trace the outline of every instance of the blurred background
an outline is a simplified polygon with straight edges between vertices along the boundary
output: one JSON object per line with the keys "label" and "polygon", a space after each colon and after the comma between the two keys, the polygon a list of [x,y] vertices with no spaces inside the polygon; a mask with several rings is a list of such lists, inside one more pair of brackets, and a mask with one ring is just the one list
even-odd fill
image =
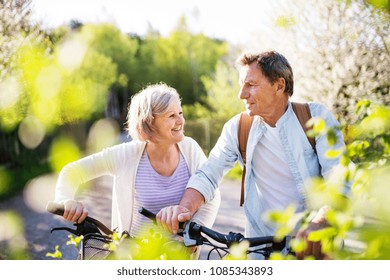
{"label": "blurred background", "polygon": [[[111,145],[131,140],[123,129],[131,96],[149,84],[162,81],[177,89],[181,96],[186,123],[186,134],[196,139],[207,154],[216,142],[224,123],[231,117],[244,109],[243,103],[238,100],[238,76],[233,61],[244,51],[261,51],[273,49],[285,55],[293,67],[295,78],[294,101],[315,101],[323,103],[335,114],[343,127],[347,143],[356,149],[349,155],[364,168],[375,165],[386,166],[390,148],[389,113],[390,42],[389,1],[385,0],[312,0],[240,1],[224,3],[217,1],[151,1],[64,1],[0,0],[0,244],[0,259],[30,259],[23,218],[5,205],[18,195],[31,211],[44,212],[47,201],[53,199],[56,177],[63,166],[67,163]],[[241,172],[238,168],[228,174],[229,178],[239,178]],[[386,208],[377,211],[389,214],[390,210]],[[389,192],[384,187],[380,197]],[[12,240],[18,240],[18,245],[12,245]],[[353,129],[356,124],[359,130]]]}

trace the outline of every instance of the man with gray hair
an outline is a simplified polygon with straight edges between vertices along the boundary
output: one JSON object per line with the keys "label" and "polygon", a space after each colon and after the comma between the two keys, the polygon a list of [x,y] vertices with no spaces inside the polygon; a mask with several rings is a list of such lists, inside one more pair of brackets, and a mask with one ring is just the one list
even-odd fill
{"label": "man with gray hair", "polygon": [[[340,158],[330,159],[325,157],[325,153],[330,147],[325,136],[317,136],[315,140],[315,148],[312,147],[293,109],[290,98],[293,94],[294,83],[292,67],[284,56],[274,51],[269,51],[255,54],[245,53],[238,58],[240,92],[238,96],[246,104],[246,113],[253,118],[247,142],[246,155],[245,194],[244,206],[246,219],[245,236],[250,237],[266,236],[275,234],[275,225],[264,219],[264,214],[270,211],[282,211],[292,204],[295,208],[297,213],[308,209],[307,198],[307,191],[304,184],[307,179],[321,176],[327,177],[339,163]],[[160,223],[169,230],[174,232],[178,231],[178,221],[182,222],[190,219],[202,204],[213,199],[219,183],[228,170],[232,168],[237,161],[243,166],[244,160],[239,150],[238,131],[240,120],[240,115],[236,115],[226,123],[218,141],[210,153],[209,158],[189,181],[186,191],[179,205],[164,208],[157,216]],[[320,242],[311,242],[307,240],[307,236],[311,231],[328,225],[324,215],[328,207],[324,206],[318,213],[306,230],[298,232],[297,236],[306,240],[307,247],[305,251],[298,254],[298,258],[313,256],[319,259],[324,258]],[[323,105],[316,103],[309,103],[311,116],[322,118],[328,127],[339,127],[339,123],[331,113]],[[337,129],[335,149],[345,147],[342,132]],[[348,185],[344,191],[348,193]]]}

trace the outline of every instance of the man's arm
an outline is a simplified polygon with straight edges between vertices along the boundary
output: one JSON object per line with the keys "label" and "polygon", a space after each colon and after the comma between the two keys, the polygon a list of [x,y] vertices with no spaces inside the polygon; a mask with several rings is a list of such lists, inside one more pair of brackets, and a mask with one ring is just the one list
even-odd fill
{"label": "man's arm", "polygon": [[205,200],[202,194],[198,191],[192,188],[187,188],[183,195],[179,205],[172,206],[166,207],[160,210],[156,217],[157,221],[167,230],[175,234],[178,232],[179,222],[184,222],[190,220],[196,211],[204,204]]}

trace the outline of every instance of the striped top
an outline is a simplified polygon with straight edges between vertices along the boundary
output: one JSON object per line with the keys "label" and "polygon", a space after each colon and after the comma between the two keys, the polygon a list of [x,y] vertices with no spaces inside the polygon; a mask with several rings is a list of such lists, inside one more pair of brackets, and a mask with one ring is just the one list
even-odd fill
{"label": "striped top", "polygon": [[138,213],[138,210],[141,206],[156,214],[163,208],[169,206],[179,204],[190,177],[190,172],[182,154],[180,153],[179,165],[171,176],[163,176],[156,172],[150,162],[147,154],[145,151],[142,156],[136,173],[135,190],[134,214],[130,234],[133,236],[140,236],[140,230],[147,228],[147,225],[152,225],[151,220]]}

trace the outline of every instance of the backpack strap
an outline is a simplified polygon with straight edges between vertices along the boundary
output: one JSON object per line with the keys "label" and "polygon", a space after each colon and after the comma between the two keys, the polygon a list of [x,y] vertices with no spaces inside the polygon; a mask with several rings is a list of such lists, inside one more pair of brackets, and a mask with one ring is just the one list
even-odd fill
{"label": "backpack strap", "polygon": [[[244,163],[241,183],[241,187],[240,206],[242,206],[244,202],[244,183],[246,171],[246,147],[250,129],[253,121],[253,117],[249,116],[246,112],[241,112],[240,119],[238,129],[238,135],[239,149]],[[306,133],[313,127],[309,127],[305,124],[311,119],[311,114],[310,109],[308,103],[300,103],[292,102],[292,107],[301,125],[301,126],[307,136],[308,140],[316,153],[315,142],[315,138],[309,137]]]}
{"label": "backpack strap", "polygon": [[292,102],[292,107],[307,137],[314,151],[316,152],[315,143],[315,138],[308,136],[307,133],[308,130],[312,129],[312,126],[308,127],[306,124],[311,118],[311,114],[310,110],[309,105],[308,103],[300,103]]}
{"label": "backpack strap", "polygon": [[253,121],[253,117],[252,117],[245,112],[241,112],[240,119],[238,129],[238,136],[239,148],[241,155],[243,159],[243,171],[241,183],[241,191],[240,202],[240,206],[242,206],[244,202],[244,183],[246,171],[246,149],[249,132]]}

